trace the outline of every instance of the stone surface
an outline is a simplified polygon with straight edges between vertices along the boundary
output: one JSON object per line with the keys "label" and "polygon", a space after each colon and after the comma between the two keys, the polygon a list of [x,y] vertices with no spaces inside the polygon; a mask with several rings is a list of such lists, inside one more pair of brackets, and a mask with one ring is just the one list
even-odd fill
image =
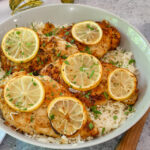
{"label": "stone surface", "polygon": [[[75,0],[75,3],[78,3],[93,6],[102,8],[114,13],[115,14],[125,19],[130,23],[139,29],[148,40],[150,43],[150,0],[99,0]],[[0,150],[48,150],[46,149],[30,145],[15,139],[7,135],[4,140],[2,144],[0,146]],[[141,136],[137,147],[137,150],[149,150],[150,148],[150,113],[148,118],[146,122]],[[120,140],[122,136],[118,136],[118,137],[103,144],[101,144],[96,146],[83,149],[84,150],[111,150],[115,149],[116,146]],[[10,14],[10,10],[8,6],[8,0],[0,0],[0,22],[6,19]],[[47,1],[45,0],[45,5],[48,3],[60,3],[60,0],[55,0]]]}

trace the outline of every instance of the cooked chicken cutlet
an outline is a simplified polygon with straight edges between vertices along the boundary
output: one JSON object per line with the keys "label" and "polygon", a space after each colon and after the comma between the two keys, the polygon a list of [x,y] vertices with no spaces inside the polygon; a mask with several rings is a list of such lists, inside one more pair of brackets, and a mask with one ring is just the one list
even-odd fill
{"label": "cooked chicken cutlet", "polygon": [[48,65],[43,69],[41,70],[40,74],[45,75],[51,76],[51,77],[62,85],[64,86],[72,93],[78,98],[84,102],[86,106],[90,107],[91,106],[100,104],[104,104],[108,101],[107,100],[103,93],[106,92],[107,92],[107,79],[108,75],[111,71],[115,69],[115,67],[113,65],[104,63],[102,64],[103,68],[103,73],[101,83],[95,88],[87,92],[82,92],[75,90],[71,89],[64,81],[62,78],[60,70],[60,68],[56,66],[61,66],[59,65],[58,65],[59,62],[56,63],[58,64],[53,64]]}
{"label": "cooked chicken cutlet", "polygon": [[[22,112],[18,112],[10,108],[6,103],[3,96],[3,92],[2,94],[0,102],[0,108],[2,112],[3,116],[3,117],[5,120],[5,124],[14,127],[19,131],[21,131],[27,133],[31,135],[36,134],[40,134],[49,136],[54,137],[59,137],[59,135],[54,132],[50,124],[47,113],[47,108],[51,100],[52,100],[57,97],[62,96],[73,96],[67,89],[58,83],[47,76],[42,76],[44,77],[38,77],[42,82],[44,86],[45,90],[45,99],[42,105],[36,110],[35,111],[26,113]],[[75,135],[72,136],[78,136],[76,135],[80,134],[82,138],[86,139],[89,136],[97,136],[99,132],[97,128],[95,126],[90,132],[86,132],[89,130],[88,123],[91,122],[92,122],[89,116],[88,115],[88,120],[86,125],[85,126],[82,130],[82,131],[77,132]],[[18,75],[22,75],[26,73],[14,73],[13,76],[14,77]],[[9,78],[10,79],[13,77]]]}
{"label": "cooked chicken cutlet", "polygon": [[7,59],[7,58],[2,51],[3,50],[0,50],[0,54],[1,58],[2,68],[6,71],[10,70],[11,68],[12,72],[23,70],[24,70],[28,72],[37,72],[43,68],[46,64],[52,63],[58,60],[59,58],[59,61],[64,61],[62,60],[68,57],[68,56],[73,54],[79,52],[76,46],[69,43],[62,39],[58,37],[53,37],[49,38],[45,37],[44,39],[44,37],[40,39],[41,44],[40,45],[40,49],[36,57],[29,62],[27,63],[19,63],[21,64],[15,63],[13,62]]}
{"label": "cooked chicken cutlet", "polygon": [[97,44],[89,46],[87,46],[83,44],[79,43],[79,42],[74,40],[71,34],[71,30],[72,26],[64,27],[58,32],[58,36],[62,38],[71,43],[73,43],[77,46],[80,51],[90,53],[95,56],[99,58],[100,58],[105,54],[106,54],[108,50],[113,50],[117,48],[120,42],[120,34],[118,30],[114,27],[110,25],[107,21],[103,21],[101,22],[97,22],[102,29],[103,33],[103,35],[101,41]]}
{"label": "cooked chicken cutlet", "polygon": [[[74,90],[67,85],[64,81],[61,75],[61,72],[59,67],[61,64],[60,65],[58,61],[57,64],[51,64],[47,65],[44,69],[41,70],[40,74],[45,75],[51,76],[52,78],[68,89],[73,95],[81,100],[85,105],[89,107],[95,105],[101,105],[106,103],[109,98],[109,97],[106,96],[107,92],[108,94],[107,85],[107,80],[109,73],[113,71],[113,70],[117,68],[113,65],[108,63],[102,63],[103,71],[103,72],[100,84],[95,88],[91,90],[86,92],[82,92],[75,90]],[[136,102],[138,94],[138,90],[136,90],[134,94],[128,99],[123,101],[124,103],[129,104],[134,104]],[[105,92],[106,94],[104,94]]]}

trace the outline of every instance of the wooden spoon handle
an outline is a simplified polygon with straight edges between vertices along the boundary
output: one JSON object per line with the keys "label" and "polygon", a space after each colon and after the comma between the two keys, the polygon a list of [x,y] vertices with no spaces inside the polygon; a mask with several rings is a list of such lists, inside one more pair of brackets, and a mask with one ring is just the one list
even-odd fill
{"label": "wooden spoon handle", "polygon": [[142,119],[135,124],[132,128],[127,131],[125,135],[121,140],[121,142],[117,145],[116,150],[136,150],[137,145],[142,131],[144,125],[150,111],[150,107],[149,109],[142,118]]}

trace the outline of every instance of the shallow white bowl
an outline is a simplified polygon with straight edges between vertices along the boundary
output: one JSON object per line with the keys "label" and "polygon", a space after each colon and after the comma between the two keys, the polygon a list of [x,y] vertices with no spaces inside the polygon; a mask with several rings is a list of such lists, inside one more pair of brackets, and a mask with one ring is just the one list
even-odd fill
{"label": "shallow white bowl", "polygon": [[10,135],[18,139],[31,144],[38,146],[50,148],[61,149],[70,149],[87,147],[102,143],[107,141],[119,135],[127,130],[135,124],[144,114],[150,106],[150,66],[149,68],[150,62],[150,47],[148,41],[132,26],[122,19],[104,10],[92,7],[80,5],[75,5],[68,4],[64,5],[49,5],[42,7],[32,9],[18,14],[18,15],[11,17],[2,23],[0,25],[0,41],[4,34],[10,29],[15,27],[16,25],[21,26],[25,26],[30,24],[35,21],[38,22],[42,21],[45,22],[49,21],[55,24],[63,25],[64,24],[72,24],[70,23],[86,20],[94,20],[99,21],[105,19],[107,20],[119,30],[121,34],[121,47],[132,51],[136,60],[136,65],[139,70],[140,74],[140,78],[138,84],[139,84],[140,94],[137,102],[135,106],[136,110],[133,116],[126,120],[124,124],[123,124],[117,129],[106,135],[87,142],[76,145],[72,145],[64,144],[66,145],[50,144],[46,144],[24,136],[24,135],[16,132],[9,127],[6,127],[0,119],[0,128],[2,129]]}

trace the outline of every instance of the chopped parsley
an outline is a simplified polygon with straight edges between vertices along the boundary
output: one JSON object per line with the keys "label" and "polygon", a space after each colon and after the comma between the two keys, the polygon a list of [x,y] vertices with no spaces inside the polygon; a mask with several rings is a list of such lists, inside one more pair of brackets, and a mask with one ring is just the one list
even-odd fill
{"label": "chopped parsley", "polygon": [[93,76],[95,72],[93,69],[89,77],[91,79]]}
{"label": "chopped parsley", "polygon": [[66,47],[67,48],[71,47],[71,45],[67,44]]}
{"label": "chopped parsley", "polygon": [[37,31],[34,25],[33,24],[32,22],[31,25],[34,31]]}
{"label": "chopped parsley", "polygon": [[33,72],[30,72],[29,75],[33,75]]}
{"label": "chopped parsley", "polygon": [[41,61],[41,65],[45,64],[43,63],[45,62]]}
{"label": "chopped parsley", "polygon": [[62,96],[63,94],[61,91],[59,95]]}
{"label": "chopped parsley", "polygon": [[85,97],[89,99],[89,97],[91,93],[90,91],[84,95],[86,96]]}
{"label": "chopped parsley", "polygon": [[34,82],[33,81],[33,85],[36,86],[38,84]]}
{"label": "chopped parsley", "polygon": [[103,93],[105,98],[108,99],[108,95],[107,92],[105,92]]}
{"label": "chopped parsley", "polygon": [[70,65],[68,61],[66,60],[65,59],[64,63]]}
{"label": "chopped parsley", "polygon": [[33,116],[31,116],[30,121],[31,122],[33,122]]}
{"label": "chopped parsley", "polygon": [[128,112],[124,112],[125,115],[128,115],[130,113]]}
{"label": "chopped parsley", "polygon": [[74,84],[76,84],[76,81],[71,82]]}
{"label": "chopped parsley", "polygon": [[28,104],[29,106],[33,106],[33,104]]}
{"label": "chopped parsley", "polygon": [[50,120],[53,120],[55,118],[54,114],[51,114],[50,116]]}
{"label": "chopped parsley", "polygon": [[66,59],[68,57],[64,55],[60,57],[64,58],[62,59]]}
{"label": "chopped parsley", "polygon": [[13,101],[13,98],[10,98],[9,101]]}
{"label": "chopped parsley", "polygon": [[93,106],[89,109],[94,113],[95,118],[99,117],[98,116],[98,114],[103,114],[101,112],[97,110],[97,106],[93,105],[95,106]]}
{"label": "chopped parsley", "polygon": [[94,64],[90,66],[91,69],[95,66],[99,64],[94,63]]}
{"label": "chopped parsley", "polygon": [[46,37],[51,36],[53,35],[53,32],[48,32],[50,33],[46,33],[45,36],[48,36]]}
{"label": "chopped parsley", "polygon": [[130,59],[128,63],[131,64],[135,63],[135,60],[134,59]]}
{"label": "chopped parsley", "polygon": [[87,46],[85,48],[85,52],[88,52],[86,53],[91,54],[90,48]]}
{"label": "chopped parsley", "polygon": [[118,62],[111,61],[109,63],[115,66],[120,62],[116,61]]}
{"label": "chopped parsley", "polygon": [[45,47],[46,45],[46,43],[43,43],[42,46]]}
{"label": "chopped parsley", "polygon": [[75,40],[73,39],[69,42],[72,44],[74,44]]}
{"label": "chopped parsley", "polygon": [[60,57],[61,53],[60,51],[57,55],[57,57]]}
{"label": "chopped parsley", "polygon": [[32,78],[33,85],[36,86],[37,84]]}
{"label": "chopped parsley", "polygon": [[27,108],[22,109],[25,110],[27,110]]}
{"label": "chopped parsley", "polygon": [[102,135],[104,135],[105,129],[106,128],[102,128]]}
{"label": "chopped parsley", "polygon": [[82,71],[84,71],[84,67],[80,67],[80,71],[84,72]]}
{"label": "chopped parsley", "polygon": [[64,35],[69,35],[70,32],[68,31],[64,33],[66,34]]}
{"label": "chopped parsley", "polygon": [[7,94],[7,97],[11,96],[9,95],[11,94]]}
{"label": "chopped parsley", "polygon": [[55,93],[51,92],[51,96],[54,96],[54,94]]}
{"label": "chopped parsley", "polygon": [[17,32],[15,33],[19,35],[21,32],[19,31],[15,31]]}
{"label": "chopped parsley", "polygon": [[128,105],[128,111],[132,112],[133,110],[132,106],[133,107],[132,105]]}
{"label": "chopped parsley", "polygon": [[10,68],[9,71],[6,71],[5,76],[9,76],[12,72],[12,68]]}
{"label": "chopped parsley", "polygon": [[73,77],[75,80],[76,76],[76,75],[74,75]]}
{"label": "chopped parsley", "polygon": [[33,44],[29,42],[30,43],[26,43],[27,46],[29,47]]}
{"label": "chopped parsley", "polygon": [[113,119],[116,120],[119,118],[115,115],[114,117],[113,115]]}
{"label": "chopped parsley", "polygon": [[87,24],[87,28],[88,28],[92,31],[95,29],[92,27],[88,24]]}
{"label": "chopped parsley", "polygon": [[91,131],[94,127],[93,123],[90,122],[89,124],[89,128]]}

